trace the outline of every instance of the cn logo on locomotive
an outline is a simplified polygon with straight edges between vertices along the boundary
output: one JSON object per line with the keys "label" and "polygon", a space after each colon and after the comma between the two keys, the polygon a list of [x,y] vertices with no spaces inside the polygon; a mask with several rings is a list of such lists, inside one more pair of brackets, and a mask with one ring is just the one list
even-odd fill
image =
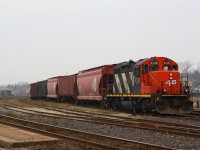
{"label": "cn logo on locomotive", "polygon": [[169,80],[164,84],[168,84],[169,86],[174,85],[178,82],[175,80]]}

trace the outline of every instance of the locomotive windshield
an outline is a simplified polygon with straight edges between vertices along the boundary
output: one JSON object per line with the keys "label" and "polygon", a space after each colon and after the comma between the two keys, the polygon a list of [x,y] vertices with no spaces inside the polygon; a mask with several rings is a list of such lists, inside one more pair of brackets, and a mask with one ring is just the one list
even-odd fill
{"label": "locomotive windshield", "polygon": [[163,66],[163,70],[171,70],[171,66],[165,65]]}
{"label": "locomotive windshield", "polygon": [[149,69],[151,71],[158,71],[159,70],[159,66],[157,65],[151,65]]}
{"label": "locomotive windshield", "polygon": [[150,65],[149,70],[152,71],[158,71],[159,69],[158,61],[156,60],[154,60],[150,62]]}
{"label": "locomotive windshield", "polygon": [[177,65],[173,65],[173,70],[177,70],[176,71],[178,70],[178,66]]}

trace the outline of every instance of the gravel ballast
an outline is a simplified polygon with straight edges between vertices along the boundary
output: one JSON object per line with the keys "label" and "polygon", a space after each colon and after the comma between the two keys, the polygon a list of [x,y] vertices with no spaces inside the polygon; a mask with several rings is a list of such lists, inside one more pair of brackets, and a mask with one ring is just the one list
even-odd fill
{"label": "gravel ballast", "polygon": [[[134,128],[120,127],[113,125],[101,124],[97,124],[80,121],[68,119],[62,119],[47,117],[45,117],[33,115],[17,112],[11,110],[7,110],[2,108],[0,111],[1,114],[13,116],[15,117],[33,121],[57,126],[61,127],[74,129],[82,131],[110,136],[120,138],[132,140],[140,142],[155,144],[177,149],[200,149],[200,139],[193,138],[189,137],[178,136],[169,134],[166,134],[159,132],[147,130],[143,130]],[[166,121],[167,118],[159,118],[159,121]],[[182,120],[183,123],[187,120]],[[180,119],[179,122],[180,124]]]}

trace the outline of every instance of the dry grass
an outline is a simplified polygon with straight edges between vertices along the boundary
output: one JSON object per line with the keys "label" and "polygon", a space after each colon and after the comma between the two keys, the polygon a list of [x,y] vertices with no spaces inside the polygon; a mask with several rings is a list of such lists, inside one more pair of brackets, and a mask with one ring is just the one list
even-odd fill
{"label": "dry grass", "polygon": [[38,100],[22,99],[13,99],[15,100],[11,100],[10,99],[9,104],[22,107],[37,107],[41,108],[46,107],[63,108],[63,109],[66,108],[67,108],[71,106],[70,104],[62,103],[50,102],[43,100]]}
{"label": "dry grass", "polygon": [[0,100],[0,107],[3,107],[3,100]]}
{"label": "dry grass", "polygon": [[[109,109],[105,110],[105,109],[96,108],[86,107],[77,106],[72,104],[62,103],[55,102],[51,102],[43,100],[38,100],[22,99],[12,99],[14,100],[9,100],[9,104],[16,106],[23,107],[34,108],[32,107],[42,108],[47,107],[51,107],[59,109],[73,110],[76,111],[87,111],[99,113],[108,114],[118,114],[118,112],[114,112],[113,110]],[[1,102],[0,105],[1,107]]]}
{"label": "dry grass", "polygon": [[[78,106],[71,104],[63,103],[53,102],[42,100],[31,100],[28,98],[20,98],[16,99],[13,99],[6,102],[8,103],[15,106],[30,108],[39,108],[50,107],[58,109],[72,110],[77,111],[89,112],[100,113],[107,115],[114,115],[128,117],[133,117],[132,114],[128,113],[126,113],[118,111],[114,111],[111,109],[104,109],[92,107],[88,107]],[[138,115],[134,115],[134,118],[151,118],[155,116],[148,116]],[[5,102],[1,101],[0,102],[0,107],[2,107],[3,106]]]}

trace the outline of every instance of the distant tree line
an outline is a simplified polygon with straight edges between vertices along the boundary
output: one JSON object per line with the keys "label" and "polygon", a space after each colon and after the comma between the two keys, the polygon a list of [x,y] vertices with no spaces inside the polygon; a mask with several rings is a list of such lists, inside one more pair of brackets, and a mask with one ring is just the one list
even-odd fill
{"label": "distant tree line", "polygon": [[189,80],[192,81],[192,86],[193,90],[195,88],[200,88],[200,71],[198,70],[194,70],[193,72],[189,73]]}
{"label": "distant tree line", "polygon": [[27,82],[19,82],[15,84],[9,84],[8,83],[7,88],[12,90],[12,94],[15,96],[27,96],[29,93],[29,83]]}

